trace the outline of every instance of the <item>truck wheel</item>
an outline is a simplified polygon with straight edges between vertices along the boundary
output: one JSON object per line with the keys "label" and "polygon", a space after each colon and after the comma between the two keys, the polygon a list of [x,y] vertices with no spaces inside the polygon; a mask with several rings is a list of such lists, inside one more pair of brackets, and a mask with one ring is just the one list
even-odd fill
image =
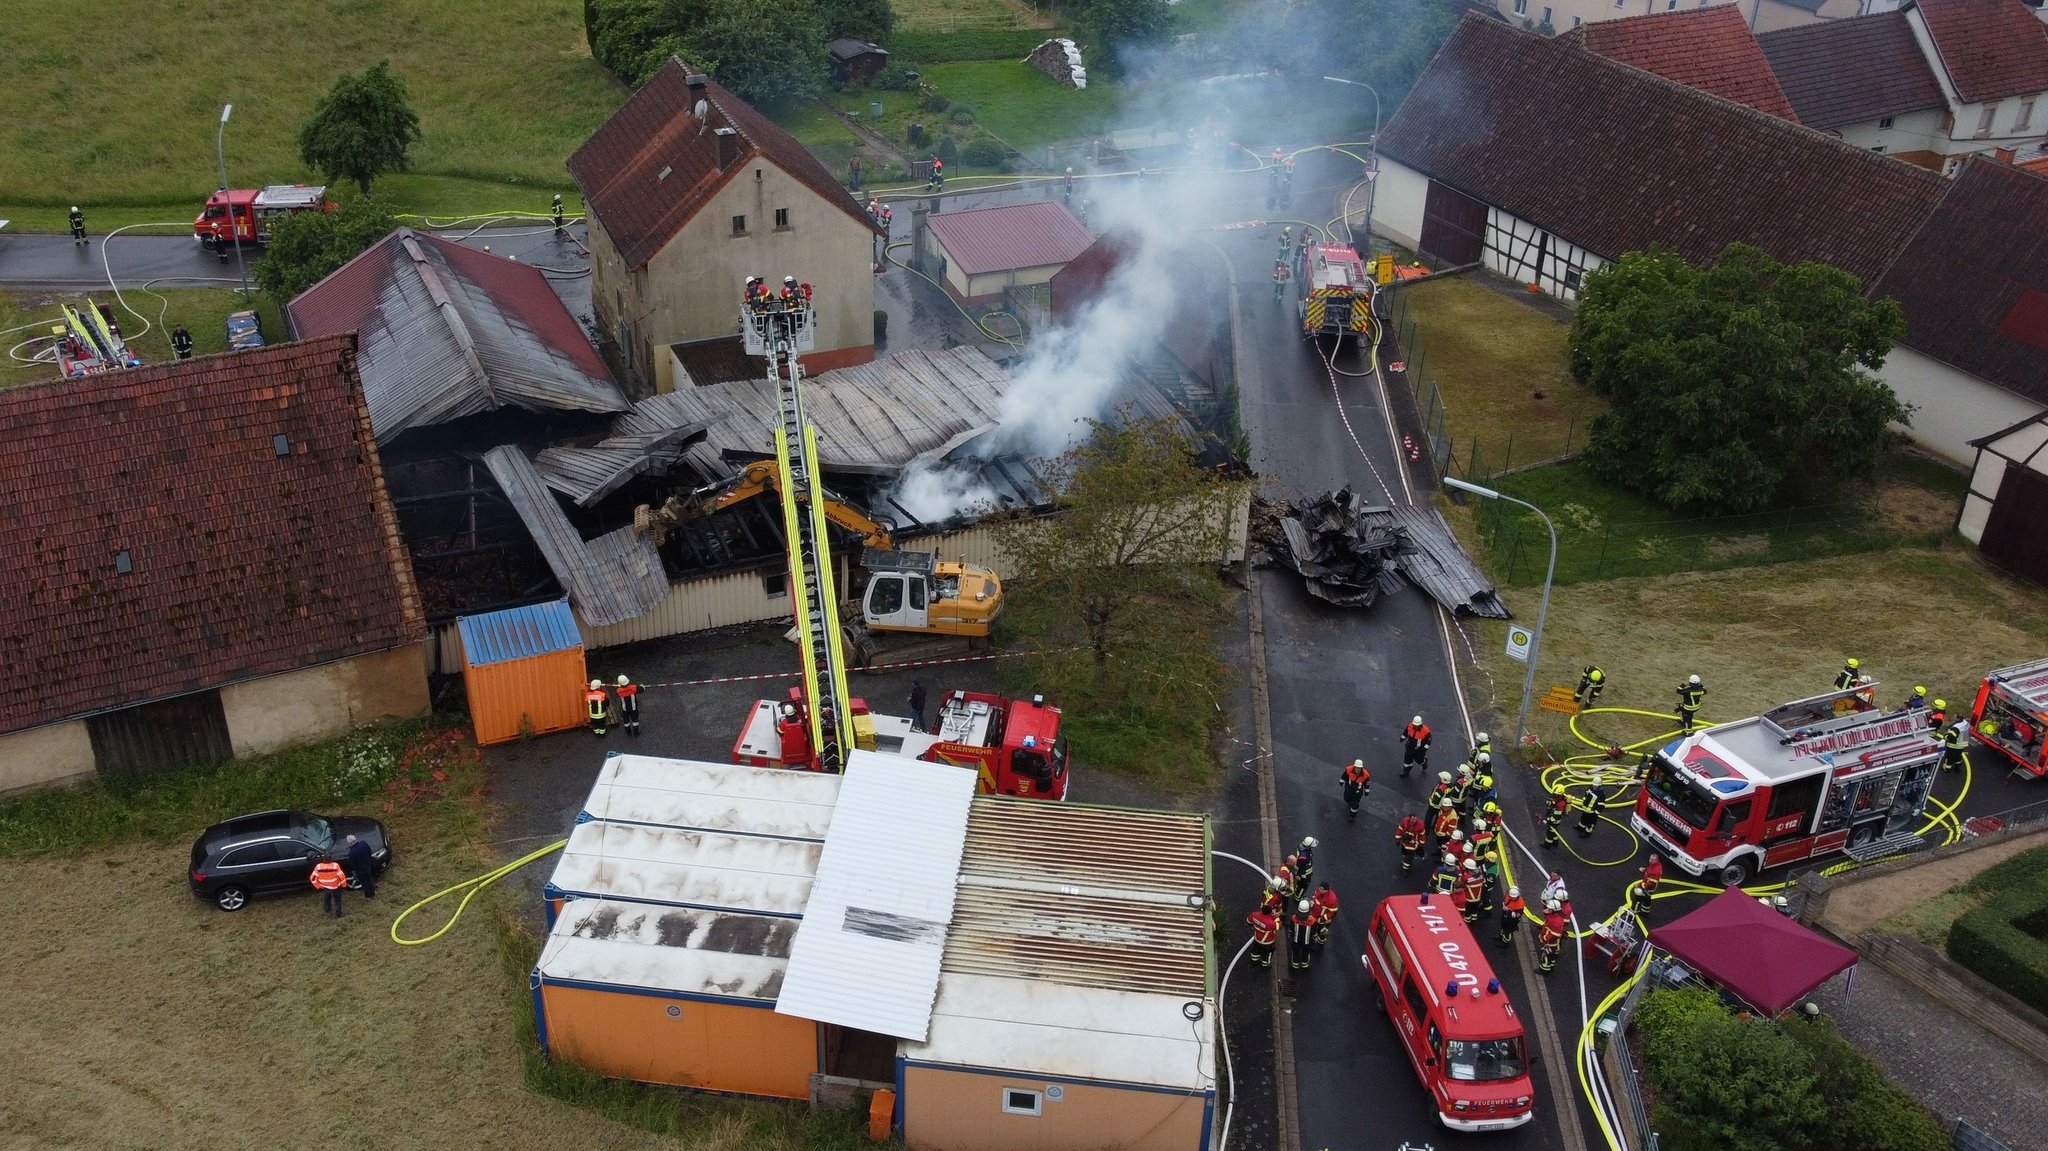
{"label": "truck wheel", "polygon": [[1749,856],[1742,856],[1723,865],[1720,869],[1718,875],[1724,887],[1742,887],[1755,877],[1756,870],[1753,858]]}
{"label": "truck wheel", "polygon": [[1853,848],[1860,848],[1874,841],[1877,837],[1877,825],[1873,823],[1863,825],[1854,829],[1847,844]]}

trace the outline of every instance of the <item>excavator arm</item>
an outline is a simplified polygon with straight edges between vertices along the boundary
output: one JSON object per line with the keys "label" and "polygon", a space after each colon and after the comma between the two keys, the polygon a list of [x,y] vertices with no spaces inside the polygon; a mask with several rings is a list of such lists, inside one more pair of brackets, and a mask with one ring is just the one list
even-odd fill
{"label": "excavator arm", "polygon": [[[640,518],[643,533],[653,534],[660,543],[669,528],[730,508],[765,493],[780,493],[779,467],[776,460],[756,461],[725,480],[666,500],[661,507]],[[861,537],[863,547],[890,552],[895,549],[892,524],[874,517],[858,506],[822,489],[824,515],[833,523]]]}

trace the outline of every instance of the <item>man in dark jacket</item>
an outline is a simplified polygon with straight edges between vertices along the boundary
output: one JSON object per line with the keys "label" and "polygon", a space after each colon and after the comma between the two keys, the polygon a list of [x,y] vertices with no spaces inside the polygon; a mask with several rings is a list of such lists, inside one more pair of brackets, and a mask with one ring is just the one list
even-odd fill
{"label": "man in dark jacket", "polygon": [[367,899],[374,898],[376,877],[371,848],[368,844],[352,834],[347,836],[346,863],[349,876],[357,882]]}
{"label": "man in dark jacket", "polygon": [[914,730],[922,732],[927,730],[925,719],[925,712],[927,700],[927,694],[921,678],[913,678],[908,703]]}

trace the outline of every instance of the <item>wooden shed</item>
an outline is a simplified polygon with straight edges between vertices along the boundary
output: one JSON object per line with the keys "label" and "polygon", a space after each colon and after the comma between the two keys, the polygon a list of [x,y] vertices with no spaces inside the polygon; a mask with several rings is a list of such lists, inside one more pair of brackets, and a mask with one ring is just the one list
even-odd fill
{"label": "wooden shed", "polygon": [[828,47],[831,80],[841,83],[855,83],[863,81],[888,66],[890,55],[887,49],[873,43],[850,38],[842,38],[829,42]]}
{"label": "wooden shed", "polygon": [[1987,558],[2017,574],[2039,581],[2048,581],[2048,411],[1971,442],[1978,452],[1969,487],[1958,521],[1958,531],[1977,545]]}
{"label": "wooden shed", "polygon": [[523,736],[575,729],[585,721],[583,698],[587,683],[583,641],[567,599],[457,619],[463,650],[463,677],[476,738],[483,745],[507,742]]}

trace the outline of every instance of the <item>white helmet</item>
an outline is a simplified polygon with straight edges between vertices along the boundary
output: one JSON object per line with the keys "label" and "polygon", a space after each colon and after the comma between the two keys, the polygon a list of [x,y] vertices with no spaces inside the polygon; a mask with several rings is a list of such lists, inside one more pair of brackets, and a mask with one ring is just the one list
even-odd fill
{"label": "white helmet", "polygon": [[617,678],[616,682],[617,686],[624,687],[629,685],[629,677],[621,673]]}
{"label": "white helmet", "polygon": [[1318,846],[1318,842],[1313,836],[1303,838],[1300,845],[1302,849],[1312,849]]}
{"label": "white helmet", "polygon": [[1412,718],[1411,722],[1413,725],[1420,726],[1424,723],[1423,718],[1419,713]]}
{"label": "white helmet", "polygon": [[1487,827],[1487,822],[1482,818],[1475,817],[1471,823],[1475,832],[1484,831]]}
{"label": "white helmet", "polygon": [[1350,766],[1363,768],[1364,766],[1362,758],[1355,758]]}
{"label": "white helmet", "polygon": [[1476,758],[1476,762],[1481,765],[1490,765],[1491,759],[1490,753],[1485,751],[1480,751]]}
{"label": "white helmet", "polygon": [[1511,897],[1519,897],[1519,886],[1510,886],[1508,889],[1508,895]]}
{"label": "white helmet", "polygon": [[1477,734],[1476,742],[1481,745],[1490,744],[1490,737],[1487,732],[1482,731]]}
{"label": "white helmet", "polygon": [[1462,830],[1453,828],[1449,837],[1452,842],[1460,842],[1465,838]]}
{"label": "white helmet", "polygon": [[1544,901],[1544,910],[1548,912],[1556,912],[1561,910],[1561,905],[1558,899],[1551,898]]}
{"label": "white helmet", "polygon": [[1310,900],[1306,899],[1301,899],[1297,905],[1297,912],[1305,914],[1311,911],[1312,904]]}
{"label": "white helmet", "polygon": [[1455,866],[1457,862],[1455,854],[1446,850],[1442,857],[1442,864],[1449,866]]}
{"label": "white helmet", "polygon": [[1465,869],[1475,871],[1479,869],[1479,861],[1476,859],[1469,858],[1464,861],[1463,865]]}
{"label": "white helmet", "polygon": [[1444,784],[1450,784],[1452,777],[1450,771],[1441,771],[1438,773],[1440,782]]}
{"label": "white helmet", "polygon": [[70,209],[71,213],[76,213],[80,211],[79,207],[76,205],[72,205]]}
{"label": "white helmet", "polygon": [[1461,764],[1458,768],[1458,772],[1460,776],[1470,776],[1474,772],[1471,764]]}
{"label": "white helmet", "polygon": [[1700,685],[1701,681],[1700,677],[1696,674],[1688,676],[1688,684],[1695,686]]}
{"label": "white helmet", "polygon": [[603,686],[601,680],[597,679],[592,679],[588,685],[590,690],[600,690]]}
{"label": "white helmet", "polygon": [[1282,876],[1276,875],[1269,877],[1268,884],[1269,890],[1277,892],[1285,889],[1287,885],[1286,881]]}

